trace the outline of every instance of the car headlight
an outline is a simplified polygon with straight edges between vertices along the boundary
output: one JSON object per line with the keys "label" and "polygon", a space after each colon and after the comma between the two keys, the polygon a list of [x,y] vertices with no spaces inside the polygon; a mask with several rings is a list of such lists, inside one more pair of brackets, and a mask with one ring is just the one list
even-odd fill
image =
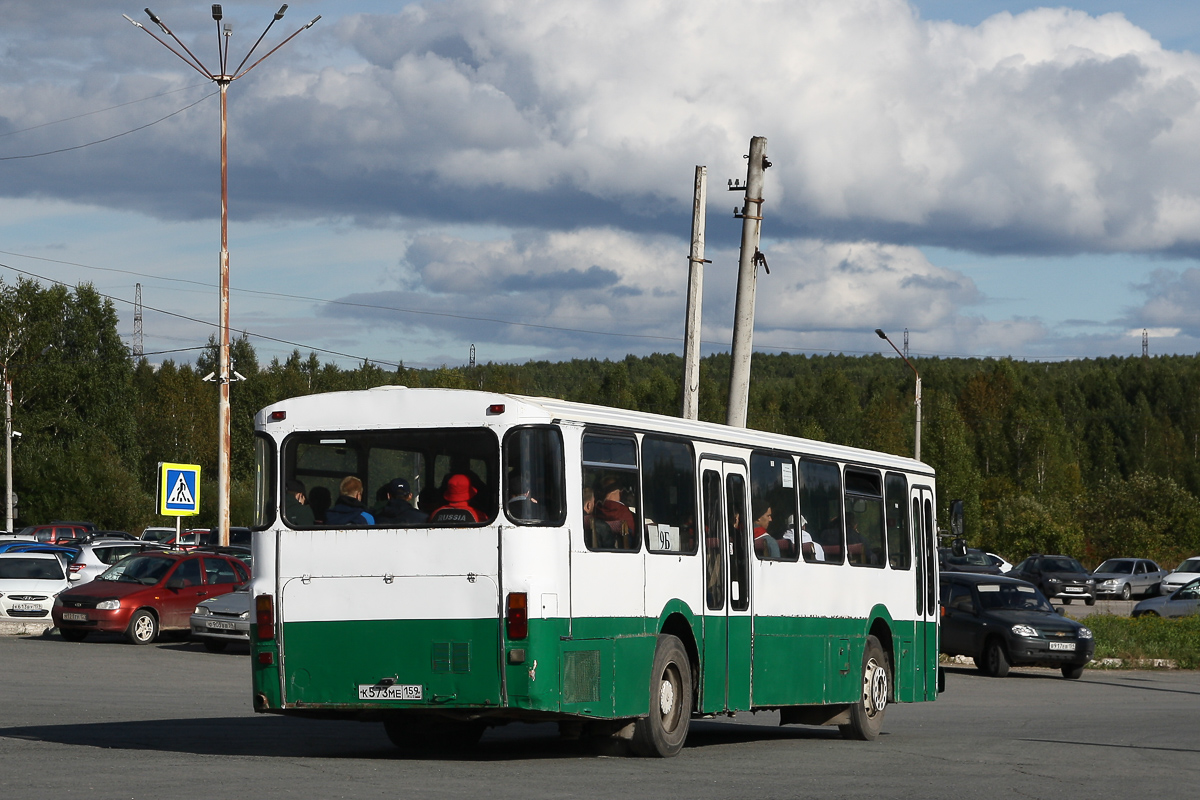
{"label": "car headlight", "polygon": [[96,608],[98,610],[116,610],[120,608],[120,601],[117,599],[109,599],[97,603]]}
{"label": "car headlight", "polygon": [[1102,585],[1112,587],[1116,585],[1117,581],[1115,580],[1106,580],[1102,582]]}
{"label": "car headlight", "polygon": [[203,606],[196,606],[194,613],[196,615],[207,616],[211,615],[211,611],[207,608]]}
{"label": "car headlight", "polygon": [[1051,577],[1046,579],[1049,583],[1053,583],[1057,584],[1062,582],[1061,580],[1056,578]]}
{"label": "car headlight", "polygon": [[1031,626],[1022,624],[1012,625],[1011,631],[1015,635],[1025,637],[1037,637],[1038,635],[1036,629]]}
{"label": "car headlight", "polygon": [[239,619],[244,620],[248,620],[250,617],[250,611],[246,611],[239,614]]}
{"label": "car headlight", "polygon": [[1093,635],[1091,630],[1085,627],[1081,627],[1078,632],[1078,638],[1083,639],[1092,639]]}

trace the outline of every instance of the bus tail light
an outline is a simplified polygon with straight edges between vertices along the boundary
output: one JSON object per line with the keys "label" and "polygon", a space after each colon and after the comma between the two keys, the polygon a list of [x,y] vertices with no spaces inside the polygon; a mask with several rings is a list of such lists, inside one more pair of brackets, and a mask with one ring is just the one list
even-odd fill
{"label": "bus tail light", "polygon": [[527,593],[515,592],[507,594],[506,611],[506,632],[509,640],[519,640],[527,638],[528,630]]}
{"label": "bus tail light", "polygon": [[505,413],[505,404],[493,404],[488,406],[487,413],[489,415],[497,415]]}
{"label": "bus tail light", "polygon": [[263,641],[269,641],[275,639],[275,620],[273,604],[273,599],[271,595],[262,594],[257,596],[255,604],[256,608],[257,638]]}
{"label": "bus tail light", "polygon": [[286,411],[281,410],[277,411],[270,412],[270,421],[275,422],[282,421],[286,419]]}

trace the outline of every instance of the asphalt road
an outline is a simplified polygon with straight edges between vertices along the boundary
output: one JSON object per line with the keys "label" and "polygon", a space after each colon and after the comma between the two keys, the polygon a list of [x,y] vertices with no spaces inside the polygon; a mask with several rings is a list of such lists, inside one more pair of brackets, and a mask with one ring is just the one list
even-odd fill
{"label": "asphalt road", "polygon": [[194,643],[173,641],[141,648],[111,640],[74,644],[52,637],[1,637],[0,797],[14,800],[212,798],[343,797],[502,798],[775,798],[818,797],[1023,798],[1191,796],[1200,780],[1200,672],[1087,671],[1083,679],[1069,682],[1050,670],[1015,669],[1007,679],[988,679],[969,669],[948,669],[948,691],[935,703],[891,706],[880,740],[869,743],[844,741],[833,728],[778,727],[775,714],[741,715],[731,720],[695,722],[684,753],[671,760],[640,760],[558,738],[554,725],[516,725],[489,731],[473,755],[411,758],[391,747],[379,724],[288,719],[251,713],[246,648],[213,655]]}

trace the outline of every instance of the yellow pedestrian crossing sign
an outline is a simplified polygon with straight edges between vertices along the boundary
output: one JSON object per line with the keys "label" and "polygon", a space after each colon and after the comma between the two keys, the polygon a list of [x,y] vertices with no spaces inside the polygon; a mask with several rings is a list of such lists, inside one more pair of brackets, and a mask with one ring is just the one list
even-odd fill
{"label": "yellow pedestrian crossing sign", "polygon": [[191,516],[199,514],[199,483],[200,465],[194,465],[159,462],[158,501],[158,514],[166,516]]}

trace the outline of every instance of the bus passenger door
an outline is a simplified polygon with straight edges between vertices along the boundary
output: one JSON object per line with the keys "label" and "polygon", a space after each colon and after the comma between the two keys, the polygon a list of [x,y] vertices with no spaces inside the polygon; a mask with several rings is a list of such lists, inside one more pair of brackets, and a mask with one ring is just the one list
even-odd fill
{"label": "bus passenger door", "polygon": [[913,486],[910,495],[915,552],[914,573],[916,577],[915,593],[916,629],[915,633],[916,667],[914,701],[935,699],[937,694],[938,639],[937,635],[939,591],[937,569],[937,541],[933,491],[927,486]]}
{"label": "bus passenger door", "polygon": [[704,545],[705,614],[700,709],[706,713],[750,709],[752,616],[750,599],[749,518],[746,469],[744,465],[701,459],[701,481]]}

